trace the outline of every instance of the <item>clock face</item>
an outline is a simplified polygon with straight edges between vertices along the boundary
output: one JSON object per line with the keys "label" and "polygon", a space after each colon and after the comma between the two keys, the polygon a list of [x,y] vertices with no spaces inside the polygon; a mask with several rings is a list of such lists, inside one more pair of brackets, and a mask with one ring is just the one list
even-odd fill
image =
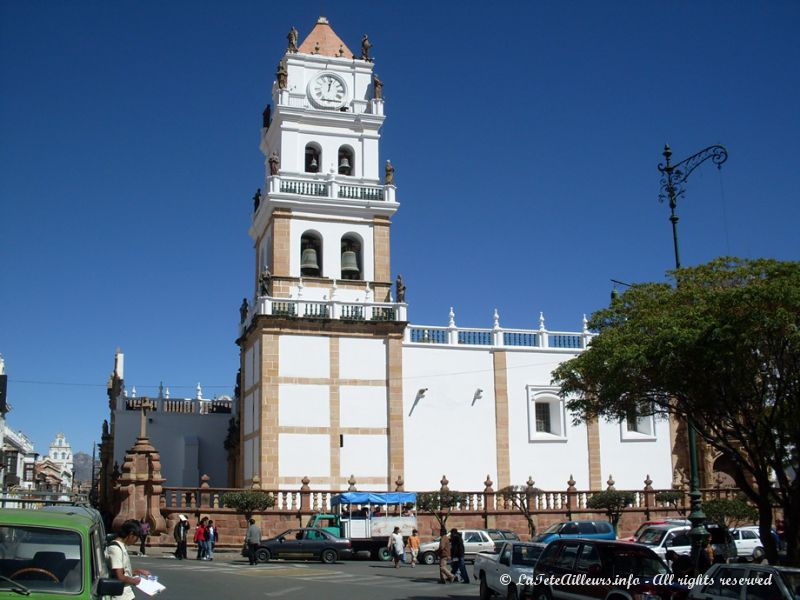
{"label": "clock face", "polygon": [[314,104],[322,108],[338,108],[344,105],[346,98],[346,91],[344,83],[339,77],[330,73],[323,73],[318,75],[310,82],[308,90],[309,96]]}

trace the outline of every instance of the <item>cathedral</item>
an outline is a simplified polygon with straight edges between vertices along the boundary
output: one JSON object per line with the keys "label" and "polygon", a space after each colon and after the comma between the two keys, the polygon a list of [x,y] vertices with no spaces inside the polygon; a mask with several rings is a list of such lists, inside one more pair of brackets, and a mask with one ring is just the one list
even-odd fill
{"label": "cathedral", "polygon": [[618,489],[641,489],[648,474],[656,489],[672,485],[675,427],[671,420],[651,417],[575,425],[551,380],[552,369],[584,350],[592,336],[586,328],[573,332],[549,332],[542,317],[538,329],[514,329],[501,324],[497,311],[489,328],[466,328],[456,324],[452,309],[447,325],[411,325],[412,307],[406,303],[404,282],[391,269],[392,216],[401,208],[402,192],[395,186],[394,165],[380,157],[381,131],[388,111],[370,54],[371,44],[367,36],[351,47],[337,35],[326,18],[320,17],[303,41],[292,27],[285,53],[280,58],[261,129],[260,148],[265,157],[265,180],[255,198],[249,233],[254,245],[253,275],[240,310],[239,440],[233,484],[247,486],[258,480],[263,489],[297,489],[307,477],[313,489],[345,489],[354,482],[363,490],[438,489],[445,474],[452,489],[479,490],[488,474],[495,488],[523,484],[531,477],[544,490],[565,489],[571,477],[579,489],[601,489],[612,476]]}

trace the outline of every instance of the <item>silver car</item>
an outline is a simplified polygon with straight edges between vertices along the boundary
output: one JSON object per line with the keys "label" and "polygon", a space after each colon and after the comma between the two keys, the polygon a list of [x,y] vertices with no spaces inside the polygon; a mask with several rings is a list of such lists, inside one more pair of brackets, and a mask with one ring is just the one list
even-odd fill
{"label": "silver car", "polygon": [[[464,542],[465,554],[465,560],[474,560],[475,555],[480,552],[488,551],[490,552],[494,550],[494,542],[490,537],[486,530],[474,529],[459,530]],[[418,559],[421,563],[430,565],[438,562],[437,551],[439,547],[440,538],[438,537],[432,541],[421,544],[419,552]]]}

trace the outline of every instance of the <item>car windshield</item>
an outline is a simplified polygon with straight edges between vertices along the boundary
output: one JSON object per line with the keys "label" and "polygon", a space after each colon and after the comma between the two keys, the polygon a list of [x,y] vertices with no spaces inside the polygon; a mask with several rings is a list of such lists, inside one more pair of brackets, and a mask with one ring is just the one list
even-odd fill
{"label": "car windshield", "polygon": [[640,552],[632,552],[616,549],[611,556],[611,562],[614,576],[625,577],[632,575],[641,578],[651,578],[660,574],[667,574],[669,571],[665,564],[656,557]]}
{"label": "car windshield", "polygon": [[16,583],[32,591],[39,591],[55,593],[79,593],[82,587],[82,573],[81,538],[77,532],[42,527],[14,526],[0,526],[0,573],[0,589],[14,588]]}
{"label": "car windshield", "polygon": [[518,540],[520,539],[518,535],[513,532],[509,531],[505,531],[501,534],[506,538],[504,539],[514,540]]}
{"label": "car windshield", "polygon": [[559,522],[552,525],[543,532],[545,534],[558,533],[563,524]]}
{"label": "car windshield", "polygon": [[658,546],[661,542],[667,532],[667,529],[654,528],[650,527],[641,532],[636,539],[636,542],[642,544],[650,546]]}
{"label": "car windshield", "polygon": [[516,545],[513,550],[512,564],[528,566],[534,567],[544,548],[537,546],[526,546]]}

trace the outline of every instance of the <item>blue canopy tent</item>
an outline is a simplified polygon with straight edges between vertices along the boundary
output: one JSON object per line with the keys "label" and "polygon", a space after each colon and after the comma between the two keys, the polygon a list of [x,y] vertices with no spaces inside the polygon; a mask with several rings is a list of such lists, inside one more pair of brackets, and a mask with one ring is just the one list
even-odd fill
{"label": "blue canopy tent", "polygon": [[416,493],[408,492],[389,492],[385,493],[365,492],[345,492],[331,497],[331,506],[350,504],[376,504],[380,505],[416,503]]}

